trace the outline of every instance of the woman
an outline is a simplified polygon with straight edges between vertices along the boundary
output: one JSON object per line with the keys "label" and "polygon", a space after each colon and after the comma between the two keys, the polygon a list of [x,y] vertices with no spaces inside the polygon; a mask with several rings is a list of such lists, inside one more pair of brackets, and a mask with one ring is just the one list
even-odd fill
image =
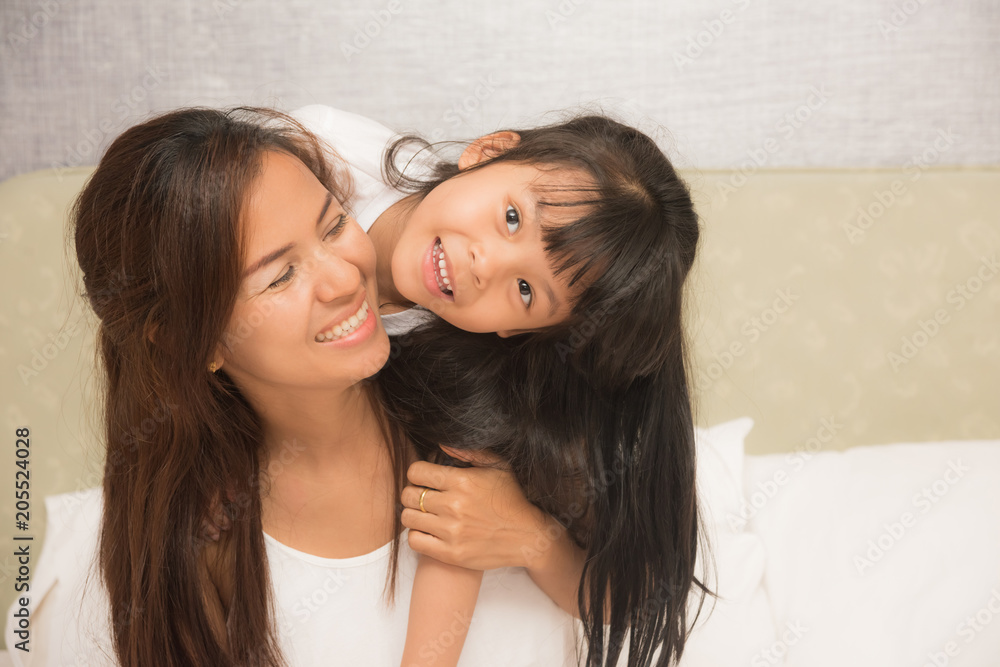
{"label": "woman", "polygon": [[[104,433],[107,449],[98,552],[99,576],[105,588],[111,618],[96,630],[92,649],[123,665],[392,664],[401,653],[406,621],[406,576],[412,576],[416,556],[405,548],[397,506],[406,468],[415,458],[410,444],[385,422],[365,379],[377,371],[389,356],[388,340],[377,315],[374,247],[340,204],[349,197],[312,137],[274,112],[188,110],[171,113],[128,130],[112,144],[78,201],[74,213],[76,249],[87,297],[99,320],[97,343],[104,375]],[[468,633],[462,664],[573,664],[574,621],[534,585],[525,571],[500,568],[486,577],[475,620],[455,619],[454,633]],[[220,502],[229,510],[229,527],[217,542],[202,540],[201,529]],[[295,270],[273,281],[265,268],[279,258],[294,259]],[[80,600],[90,612],[101,612],[104,593],[92,588]],[[61,658],[76,658],[81,646],[71,626]],[[82,625],[91,616],[81,613],[73,621]]]}

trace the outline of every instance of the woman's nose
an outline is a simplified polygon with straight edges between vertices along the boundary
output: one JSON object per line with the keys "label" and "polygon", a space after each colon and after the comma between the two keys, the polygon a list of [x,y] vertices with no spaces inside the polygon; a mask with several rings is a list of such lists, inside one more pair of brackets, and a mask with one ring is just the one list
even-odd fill
{"label": "woman's nose", "polygon": [[317,299],[326,302],[333,301],[346,296],[352,296],[358,293],[361,283],[361,271],[357,266],[333,253],[324,252],[317,255],[314,272],[315,287]]}

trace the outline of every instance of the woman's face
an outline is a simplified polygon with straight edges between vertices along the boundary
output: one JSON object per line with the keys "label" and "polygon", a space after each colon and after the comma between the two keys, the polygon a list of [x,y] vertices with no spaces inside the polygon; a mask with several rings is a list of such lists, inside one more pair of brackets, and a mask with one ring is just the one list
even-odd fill
{"label": "woman's face", "polygon": [[220,348],[224,368],[241,387],[270,387],[275,389],[348,387],[377,372],[388,359],[389,342],[377,313],[378,298],[375,275],[375,251],[370,239],[301,160],[283,153],[269,152],[263,158],[262,170],[244,212],[245,262],[242,282],[235,309]]}

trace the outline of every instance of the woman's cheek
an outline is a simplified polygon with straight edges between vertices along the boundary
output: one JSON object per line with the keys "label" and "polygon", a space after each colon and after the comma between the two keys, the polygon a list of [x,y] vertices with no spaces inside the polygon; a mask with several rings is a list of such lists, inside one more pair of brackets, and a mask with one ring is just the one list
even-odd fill
{"label": "woman's cheek", "polygon": [[269,348],[281,342],[282,337],[286,342],[292,331],[290,313],[293,300],[287,290],[259,300],[250,305],[237,309],[226,333],[224,342],[226,347],[234,357],[244,356],[262,348]]}

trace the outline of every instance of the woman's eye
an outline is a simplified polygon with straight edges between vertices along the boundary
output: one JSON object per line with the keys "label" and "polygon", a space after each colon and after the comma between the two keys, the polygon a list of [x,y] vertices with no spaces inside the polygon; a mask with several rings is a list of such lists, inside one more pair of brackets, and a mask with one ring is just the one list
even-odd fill
{"label": "woman's eye", "polygon": [[280,277],[269,285],[267,288],[272,289],[285,283],[289,281],[293,275],[295,270],[294,266],[290,266],[286,272]]}
{"label": "woman's eye", "polygon": [[521,297],[526,307],[530,307],[532,300],[532,291],[530,285],[522,279],[518,279],[518,286]]}
{"label": "woman's eye", "polygon": [[327,234],[325,238],[328,239],[335,236],[339,235],[343,229],[348,219],[346,215],[341,215],[341,216],[338,222]]}
{"label": "woman's eye", "polygon": [[519,214],[513,205],[509,205],[505,213],[506,222],[510,234],[514,234],[520,226]]}

